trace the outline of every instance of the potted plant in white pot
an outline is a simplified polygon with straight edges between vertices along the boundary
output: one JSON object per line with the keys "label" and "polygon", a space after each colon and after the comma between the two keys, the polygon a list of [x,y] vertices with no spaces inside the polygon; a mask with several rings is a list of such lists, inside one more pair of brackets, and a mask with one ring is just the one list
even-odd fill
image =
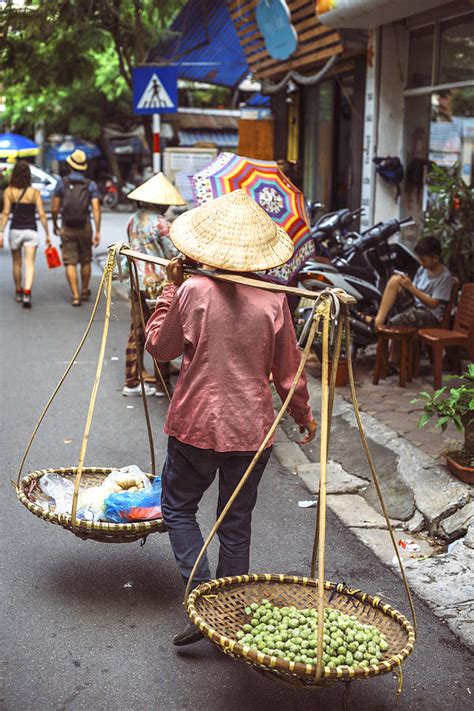
{"label": "potted plant in white pot", "polygon": [[[451,421],[459,431],[464,431],[464,443],[463,448],[446,452],[445,456],[449,470],[464,482],[474,483],[474,364],[470,363],[462,377],[454,376],[446,376],[450,379],[458,380],[456,387],[450,388],[444,386],[432,394],[425,391],[419,393],[423,406],[423,411],[417,426],[422,427],[434,417],[438,418],[437,426],[444,431]],[[418,398],[411,402],[421,402]]]}

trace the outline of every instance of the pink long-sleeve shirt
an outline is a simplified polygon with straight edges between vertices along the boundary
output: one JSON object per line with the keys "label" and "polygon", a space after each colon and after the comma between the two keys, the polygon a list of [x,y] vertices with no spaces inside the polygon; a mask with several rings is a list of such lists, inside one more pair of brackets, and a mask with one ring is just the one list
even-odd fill
{"label": "pink long-sleeve shirt", "polygon": [[[159,361],[169,361],[183,354],[181,370],[167,414],[164,431],[183,442],[199,448],[221,451],[257,451],[273,422],[274,412],[269,377],[273,372],[273,382],[281,398],[285,398],[291,386],[301,358],[285,296],[249,286],[223,283],[204,276],[192,276],[179,287],[170,284],[164,288],[146,328],[146,349]],[[300,426],[308,425],[312,418],[304,372],[290,403],[289,412]]]}

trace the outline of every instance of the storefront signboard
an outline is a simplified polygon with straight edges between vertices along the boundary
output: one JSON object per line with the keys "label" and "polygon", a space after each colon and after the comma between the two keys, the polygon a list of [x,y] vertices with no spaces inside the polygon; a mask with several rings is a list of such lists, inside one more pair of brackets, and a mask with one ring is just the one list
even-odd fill
{"label": "storefront signboard", "polygon": [[371,227],[374,205],[374,182],[375,172],[373,163],[377,103],[376,90],[376,47],[377,35],[376,31],[371,30],[368,37],[367,52],[366,86],[365,95],[364,120],[363,153],[361,199],[361,206],[364,210],[361,219],[361,230]]}
{"label": "storefront signboard", "polygon": [[168,178],[173,182],[185,199],[190,203],[193,199],[193,194],[191,182],[189,177],[198,172],[211,162],[217,154],[217,149],[209,148],[194,148],[170,147],[165,149],[164,154],[164,171]]}

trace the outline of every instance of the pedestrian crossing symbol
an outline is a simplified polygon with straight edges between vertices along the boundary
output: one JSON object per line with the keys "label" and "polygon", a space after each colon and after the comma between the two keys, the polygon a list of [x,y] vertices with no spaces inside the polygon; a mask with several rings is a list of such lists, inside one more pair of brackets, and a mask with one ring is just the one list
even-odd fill
{"label": "pedestrian crossing symbol", "polygon": [[151,108],[169,108],[174,107],[173,102],[156,73],[154,73],[148,83],[137,106],[138,109]]}
{"label": "pedestrian crossing symbol", "polygon": [[177,72],[175,67],[164,67],[148,66],[146,67],[140,67],[133,70],[133,90],[134,112],[138,114],[149,114],[158,113],[175,112],[177,108]]}

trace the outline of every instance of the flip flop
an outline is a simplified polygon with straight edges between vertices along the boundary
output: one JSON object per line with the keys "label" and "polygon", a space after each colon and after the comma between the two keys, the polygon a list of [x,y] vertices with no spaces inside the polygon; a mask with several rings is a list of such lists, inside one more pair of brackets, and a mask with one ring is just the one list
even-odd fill
{"label": "flip flop", "polygon": [[77,307],[81,306],[81,302],[80,298],[76,298],[72,297],[71,300],[71,304],[73,307]]}
{"label": "flip flop", "polygon": [[81,300],[85,302],[89,301],[90,295],[91,297],[91,291],[90,289],[86,289],[88,290],[82,291],[81,296]]}

